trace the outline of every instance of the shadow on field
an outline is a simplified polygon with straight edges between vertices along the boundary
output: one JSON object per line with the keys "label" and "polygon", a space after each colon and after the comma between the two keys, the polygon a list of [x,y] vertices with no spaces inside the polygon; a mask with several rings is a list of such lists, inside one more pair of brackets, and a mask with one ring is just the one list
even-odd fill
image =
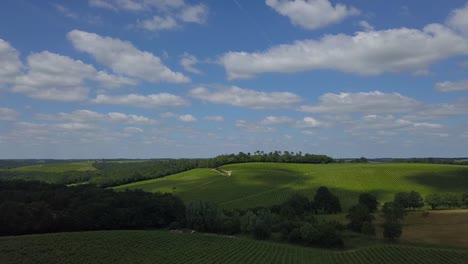
{"label": "shadow on field", "polygon": [[443,192],[461,192],[468,191],[468,167],[464,168],[461,168],[450,171],[442,171],[438,172],[436,171],[429,173],[421,173],[412,175],[407,177],[408,180],[414,182],[414,183],[428,186]]}

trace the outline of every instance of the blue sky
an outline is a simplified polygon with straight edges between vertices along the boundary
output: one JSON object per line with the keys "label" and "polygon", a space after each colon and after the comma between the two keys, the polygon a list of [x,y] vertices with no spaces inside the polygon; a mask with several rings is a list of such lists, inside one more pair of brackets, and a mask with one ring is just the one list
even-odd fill
{"label": "blue sky", "polygon": [[468,4],[466,0],[430,1],[229,0],[223,1],[155,0],[95,0],[61,1],[5,0],[0,5],[0,158],[126,158],[209,157],[225,153],[283,150],[325,154],[335,157],[447,157],[468,156]]}

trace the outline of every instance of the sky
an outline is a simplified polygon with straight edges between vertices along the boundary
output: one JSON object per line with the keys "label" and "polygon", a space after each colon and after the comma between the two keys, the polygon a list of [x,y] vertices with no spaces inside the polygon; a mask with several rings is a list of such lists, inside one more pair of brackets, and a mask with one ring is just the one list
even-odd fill
{"label": "sky", "polygon": [[336,158],[355,157],[468,157],[468,2],[464,0],[439,1],[279,0],[87,0],[68,1],[3,0],[0,4],[0,158],[204,158],[229,153],[282,150],[329,155]]}

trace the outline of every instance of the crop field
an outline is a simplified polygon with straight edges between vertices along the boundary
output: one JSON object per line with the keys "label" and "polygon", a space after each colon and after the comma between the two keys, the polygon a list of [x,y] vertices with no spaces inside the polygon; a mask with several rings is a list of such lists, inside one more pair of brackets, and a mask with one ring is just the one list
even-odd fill
{"label": "crop field", "polygon": [[160,191],[161,192],[174,192],[177,194],[181,193],[182,194],[190,192],[206,185],[212,184],[219,181],[227,178],[227,176],[215,170],[209,169],[195,169],[172,175],[169,177],[147,180],[128,184],[120,186],[114,188],[115,190],[134,189],[141,189],[145,191],[152,192]]}
{"label": "crop field", "polygon": [[297,192],[312,198],[318,186],[327,186],[341,198],[342,206],[346,209],[355,204],[360,193],[369,192],[375,194],[381,203],[392,200],[395,192],[416,190],[424,196],[431,193],[460,193],[465,192],[468,185],[468,166],[429,164],[393,163],[347,164],[301,164],[279,163],[245,163],[222,166],[223,170],[232,171],[231,176],[221,175],[209,170],[193,170],[179,174],[168,176],[164,178],[134,183],[117,187],[116,189],[121,190],[126,188],[141,189],[148,191],[161,191],[172,192],[174,186],[176,194],[186,201],[195,200],[202,200],[213,201],[226,208],[249,208],[257,206],[268,206],[280,203],[289,197],[292,193]]}
{"label": "crop field", "polygon": [[438,210],[434,211],[429,211],[429,215],[423,217],[421,212],[410,212],[406,218],[401,239],[403,241],[432,244],[445,245],[445,246],[449,245],[459,247],[468,248],[468,210]]}
{"label": "crop field", "polygon": [[85,162],[63,163],[55,163],[36,165],[27,166],[19,167],[13,169],[9,169],[12,171],[19,172],[41,172],[60,173],[70,171],[92,171],[97,170],[92,166],[92,162],[91,162],[83,161]]}
{"label": "crop field", "polygon": [[283,264],[310,263],[336,264],[340,263],[359,264],[373,263],[386,264],[406,263],[423,264],[435,264],[468,263],[468,251],[464,250],[390,245],[382,245],[349,251],[337,251],[323,250],[233,237],[202,234],[176,234],[165,231],[100,231],[96,232],[66,233],[4,237],[0,238],[0,263],[6,264],[21,263],[45,263],[49,264],[60,263],[225,263],[266,263],[270,264],[279,263]]}

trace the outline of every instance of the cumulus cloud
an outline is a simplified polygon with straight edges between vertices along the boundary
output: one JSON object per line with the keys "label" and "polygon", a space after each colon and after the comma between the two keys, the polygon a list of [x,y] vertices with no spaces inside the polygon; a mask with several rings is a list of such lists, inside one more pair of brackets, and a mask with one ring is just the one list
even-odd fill
{"label": "cumulus cloud", "polygon": [[209,10],[207,6],[203,4],[200,4],[196,5],[187,5],[180,11],[179,18],[181,20],[188,23],[196,23],[201,24],[205,23],[206,20],[208,15]]}
{"label": "cumulus cloud", "polygon": [[468,81],[465,80],[463,81],[454,82],[448,81],[438,83],[435,85],[436,89],[437,90],[443,92],[465,91],[468,91]]}
{"label": "cumulus cloud", "polygon": [[178,120],[184,122],[194,122],[198,120],[192,115],[190,114],[184,114],[186,115],[182,115],[178,116]]}
{"label": "cumulus cloud", "polygon": [[272,72],[283,73],[327,69],[362,75],[377,75],[388,72],[409,72],[414,73],[427,72],[429,66],[436,62],[453,56],[464,55],[468,54],[468,39],[445,25],[437,24],[429,24],[422,29],[400,28],[384,30],[371,30],[364,32],[357,32],[353,35],[340,34],[324,36],[320,39],[310,39],[297,41],[293,43],[275,46],[265,51],[249,53],[245,52],[226,52],[219,61],[224,65],[229,79],[251,78],[257,74]]}
{"label": "cumulus cloud", "polygon": [[98,72],[92,65],[86,64],[79,60],[75,60],[69,57],[53,53],[46,51],[38,53],[34,53],[28,56],[27,61],[28,72],[19,76],[15,79],[14,86],[12,91],[22,93],[32,98],[61,101],[78,101],[86,99],[90,89],[85,84],[85,80],[92,80],[98,82],[104,87],[115,88],[127,85],[136,85],[135,81],[121,76],[117,76],[101,71]]}
{"label": "cumulus cloud", "polygon": [[204,120],[212,122],[222,122],[224,121],[224,117],[222,116],[206,116],[205,115]]}
{"label": "cumulus cloud", "polygon": [[422,105],[422,103],[416,100],[397,93],[385,93],[378,91],[371,92],[347,93],[334,94],[332,93],[327,93],[319,97],[319,103],[315,105],[309,105],[301,106],[299,110],[307,112],[335,114],[340,113],[399,113],[411,111]]}
{"label": "cumulus cloud", "polygon": [[346,18],[357,15],[361,12],[358,9],[344,5],[339,3],[334,6],[332,4],[329,0],[292,0],[294,1],[286,0],[266,0],[266,4],[280,14],[289,18],[292,24],[311,30],[320,28],[343,21]]}
{"label": "cumulus cloud", "polygon": [[133,46],[130,42],[108,37],[103,37],[97,34],[76,30],[68,32],[68,38],[72,43],[76,49],[91,55],[100,63],[112,69],[115,73],[122,74],[150,82],[188,83],[190,79],[181,73],[173,71],[163,64],[160,58],[149,52],[142,51]]}
{"label": "cumulus cloud", "polygon": [[261,119],[260,124],[265,125],[277,125],[281,124],[290,123],[294,121],[290,118],[285,116],[266,116],[262,121]]}
{"label": "cumulus cloud", "polygon": [[360,119],[355,122],[351,128],[352,131],[357,130],[361,130],[365,131],[372,130],[378,130],[381,132],[385,132],[389,133],[391,130],[396,131],[413,131],[417,130],[419,131],[435,129],[439,129],[443,128],[443,125],[435,123],[419,122],[412,121],[410,120],[392,115],[366,115]]}
{"label": "cumulus cloud", "polygon": [[299,121],[296,122],[296,126],[300,128],[317,128],[326,127],[327,125],[327,123],[320,121],[315,118],[311,117],[304,117],[303,120]]}
{"label": "cumulus cloud", "polygon": [[16,110],[10,108],[6,108],[0,107],[0,120],[5,121],[12,121],[16,120],[16,119],[19,114]]}
{"label": "cumulus cloud", "polygon": [[20,74],[22,66],[21,60],[19,59],[19,55],[18,51],[14,48],[7,42],[0,38],[0,88],[5,85],[11,84],[14,80],[17,75]]}
{"label": "cumulus cloud", "polygon": [[135,127],[126,127],[122,130],[126,133],[130,134],[143,133],[144,131],[143,129]]}
{"label": "cumulus cloud", "polygon": [[150,11],[153,9],[158,9],[165,10],[170,9],[179,8],[185,5],[185,0],[89,0],[89,5],[94,7],[111,9],[116,10],[139,11]]}
{"label": "cumulus cloud", "polygon": [[186,53],[185,53],[181,56],[180,63],[184,68],[186,71],[197,74],[201,74],[202,72],[198,69],[193,66],[199,63],[199,62],[197,58],[193,55]]}
{"label": "cumulus cloud", "polygon": [[150,13],[157,14],[152,17],[141,21],[137,21],[136,27],[151,31],[155,31],[170,30],[181,27],[181,23],[189,23],[204,24],[208,16],[209,8],[203,4],[191,4],[187,3],[183,0],[89,0],[90,6],[108,9],[116,11],[122,10],[126,11],[130,11],[136,14],[139,13]]}
{"label": "cumulus cloud", "polygon": [[104,113],[100,113],[88,110],[77,110],[70,113],[63,113],[63,112],[55,114],[37,114],[36,118],[41,120],[58,121],[62,121],[78,123],[97,122],[112,122],[130,124],[153,124],[157,122],[152,119],[142,116],[130,114],[126,114],[117,112]]}
{"label": "cumulus cloud", "polygon": [[287,108],[301,101],[303,99],[295,94],[288,92],[260,92],[253,90],[245,89],[234,86],[212,91],[204,87],[198,87],[193,89],[188,93],[193,97],[208,102],[218,104],[224,104],[255,109]]}
{"label": "cumulus cloud", "polygon": [[426,104],[421,107],[416,111],[414,111],[405,115],[404,118],[412,120],[434,120],[448,118],[458,116],[464,116],[468,114],[468,99],[461,99],[454,102],[449,103],[437,104]]}
{"label": "cumulus cloud", "polygon": [[274,129],[273,128],[261,125],[259,125],[253,122],[249,122],[245,120],[236,120],[235,125],[238,128],[246,132],[257,133],[270,133],[274,131]]}
{"label": "cumulus cloud", "polygon": [[101,94],[91,101],[95,103],[100,104],[125,105],[135,107],[150,108],[171,107],[184,106],[188,104],[186,100],[179,96],[167,93],[161,93],[157,94],[153,94],[145,95],[138,94],[116,95],[107,95]]}
{"label": "cumulus cloud", "polygon": [[178,25],[175,19],[169,16],[162,17],[160,16],[153,16],[152,18],[143,20],[144,21],[139,21],[136,26],[150,31],[155,31],[170,30],[178,27]]}
{"label": "cumulus cloud", "polygon": [[455,29],[465,34],[468,34],[468,2],[464,7],[457,9],[453,10],[447,22],[447,24],[454,28]]}

